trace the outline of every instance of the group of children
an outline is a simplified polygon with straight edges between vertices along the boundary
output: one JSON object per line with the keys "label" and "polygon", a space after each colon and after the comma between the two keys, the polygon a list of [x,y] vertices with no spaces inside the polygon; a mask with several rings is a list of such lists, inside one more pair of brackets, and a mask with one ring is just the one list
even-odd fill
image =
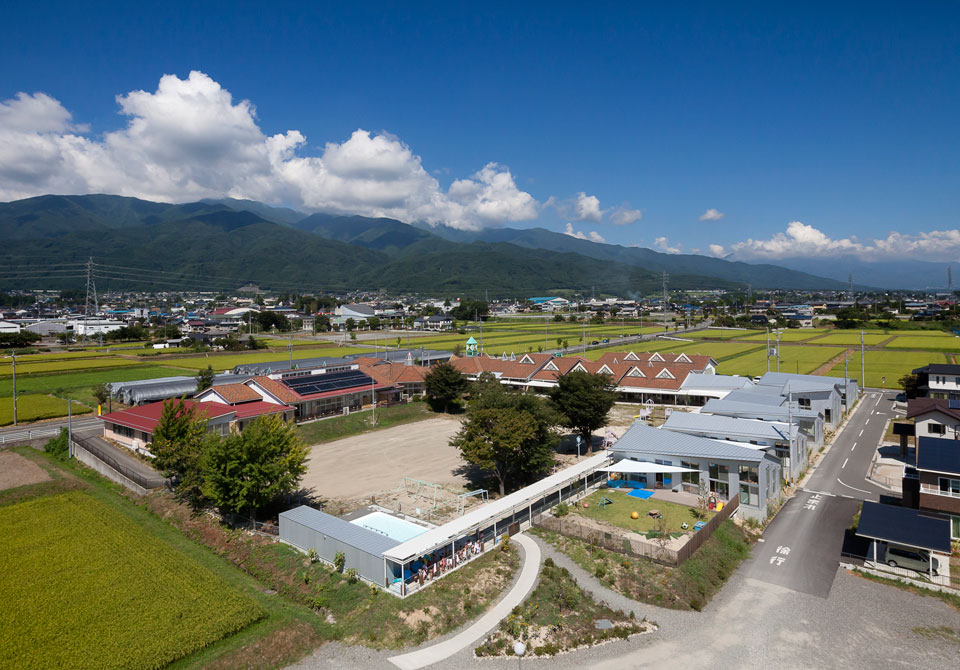
{"label": "group of children", "polygon": [[485,544],[481,541],[473,541],[466,544],[451,554],[449,550],[445,549],[424,557],[424,564],[417,570],[416,579],[421,587],[425,581],[439,576],[483,552]]}

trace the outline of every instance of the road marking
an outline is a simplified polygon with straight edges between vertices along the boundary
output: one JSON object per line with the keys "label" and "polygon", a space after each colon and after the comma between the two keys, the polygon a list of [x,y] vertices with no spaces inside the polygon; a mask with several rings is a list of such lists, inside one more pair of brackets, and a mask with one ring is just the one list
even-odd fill
{"label": "road marking", "polygon": [[843,466],[842,464],[841,469],[845,468],[846,465],[849,459],[848,457],[843,463]]}
{"label": "road marking", "polygon": [[855,497],[845,494],[841,494],[841,498],[842,497],[849,499],[856,499]]}
{"label": "road marking", "polygon": [[869,419],[870,421],[869,417],[865,422],[865,426],[869,424]]}
{"label": "road marking", "polygon": [[866,490],[860,489],[849,485],[843,482],[838,478],[837,477],[837,481],[842,485],[850,489],[867,494],[871,494],[871,492]]}
{"label": "road marking", "polygon": [[859,437],[861,437],[863,435],[864,431],[862,428],[858,436]]}
{"label": "road marking", "polygon": [[806,489],[800,489],[807,493],[815,494],[832,497],[836,497],[837,494],[821,491],[817,491]]}
{"label": "road marking", "polygon": [[854,442],[852,448],[851,447],[851,452],[854,451],[857,445],[857,442]]}

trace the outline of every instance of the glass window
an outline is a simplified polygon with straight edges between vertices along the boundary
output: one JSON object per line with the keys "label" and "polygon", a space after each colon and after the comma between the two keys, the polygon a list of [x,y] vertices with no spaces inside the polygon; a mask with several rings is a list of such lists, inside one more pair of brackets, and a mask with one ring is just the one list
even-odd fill
{"label": "glass window", "polygon": [[951,522],[951,535],[952,539],[960,539],[960,517],[954,516],[950,518]]}
{"label": "glass window", "polygon": [[937,434],[941,435],[945,433],[945,425],[931,422],[927,424],[927,430],[928,434]]}
{"label": "glass window", "polygon": [[728,478],[729,468],[727,465],[711,464],[708,465],[709,473],[709,477],[712,479],[722,479],[726,480]]}
{"label": "glass window", "polygon": [[759,480],[758,469],[759,468],[746,466],[739,466],[739,477],[741,482],[757,485]]}
{"label": "glass window", "polygon": [[940,491],[947,494],[955,496],[960,496],[960,479],[954,479],[942,477],[939,480]]}
{"label": "glass window", "polygon": [[696,470],[696,472],[683,472],[681,478],[682,482],[697,485],[699,485],[700,474],[699,471],[699,465],[695,463],[685,462],[681,461],[681,467]]}
{"label": "glass window", "polygon": [[759,507],[759,487],[745,482],[741,482],[739,487],[740,489],[740,503],[755,507]]}

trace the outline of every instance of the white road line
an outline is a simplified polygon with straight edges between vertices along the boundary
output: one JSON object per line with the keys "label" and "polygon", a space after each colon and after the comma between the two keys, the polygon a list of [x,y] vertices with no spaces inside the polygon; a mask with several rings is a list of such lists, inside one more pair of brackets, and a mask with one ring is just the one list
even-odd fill
{"label": "white road line", "polygon": [[851,449],[851,452],[854,451],[857,445],[857,444],[855,441]]}
{"label": "white road line", "polygon": [[841,494],[841,498],[842,497],[850,499],[855,499],[854,497],[846,494]]}
{"label": "white road line", "polygon": [[849,459],[848,457],[843,463],[841,467],[841,469],[844,469]]}
{"label": "white road line", "polygon": [[837,494],[827,492],[823,491],[817,491],[804,488],[801,490],[807,493],[817,494],[820,495],[832,497],[836,497]]}
{"label": "white road line", "polygon": [[863,435],[864,431],[864,429],[861,429],[860,433],[859,433],[858,437],[861,437]]}
{"label": "white road line", "polygon": [[838,478],[837,477],[837,481],[842,485],[850,489],[860,492],[868,494],[871,494],[871,492],[851,486],[843,482]]}
{"label": "white road line", "polygon": [[869,424],[869,419],[870,421],[869,417],[865,422],[865,426]]}

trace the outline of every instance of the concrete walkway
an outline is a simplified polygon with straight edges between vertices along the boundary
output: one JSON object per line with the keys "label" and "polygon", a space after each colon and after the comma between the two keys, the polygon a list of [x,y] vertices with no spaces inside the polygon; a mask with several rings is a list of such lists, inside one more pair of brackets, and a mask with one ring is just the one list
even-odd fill
{"label": "concrete walkway", "polygon": [[502,619],[506,618],[514,607],[520,604],[532,591],[536,583],[540,568],[541,554],[540,546],[531,537],[521,534],[510,538],[523,550],[523,560],[520,575],[510,591],[487,612],[462,632],[437,644],[402,655],[391,657],[389,661],[402,670],[417,670],[444,660],[466,648],[475,644],[498,625]]}

